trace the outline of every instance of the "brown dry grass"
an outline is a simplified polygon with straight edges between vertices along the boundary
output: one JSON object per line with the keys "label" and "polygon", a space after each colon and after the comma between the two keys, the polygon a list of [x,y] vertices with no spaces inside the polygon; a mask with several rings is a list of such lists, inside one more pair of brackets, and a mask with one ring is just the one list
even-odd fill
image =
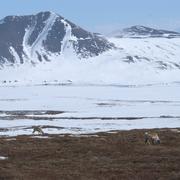
{"label": "brown dry grass", "polygon": [[62,137],[54,136],[50,139],[36,139],[25,136],[20,136],[14,141],[7,141],[5,137],[0,139],[0,156],[8,156],[9,160],[0,161],[0,180],[79,180],[157,180],[180,180],[180,133],[169,131],[171,130],[156,130],[159,134],[163,144],[154,146],[152,145],[144,145],[143,138],[144,130],[134,130],[132,131],[125,131],[114,134],[100,133],[98,137],[72,137],[68,136]]}

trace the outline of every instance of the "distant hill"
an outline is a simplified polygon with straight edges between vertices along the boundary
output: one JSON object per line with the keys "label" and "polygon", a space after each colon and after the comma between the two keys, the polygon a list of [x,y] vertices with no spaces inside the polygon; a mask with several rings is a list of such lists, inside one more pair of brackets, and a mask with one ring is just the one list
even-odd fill
{"label": "distant hill", "polygon": [[155,37],[158,38],[156,37],[169,38],[173,38],[180,37],[180,33],[178,32],[171,31],[165,30],[161,30],[148,27],[142,26],[131,26],[133,27],[126,28],[122,30],[117,30],[111,33],[110,34],[111,37],[126,38],[124,37],[129,38],[148,38],[152,37],[151,38]]}

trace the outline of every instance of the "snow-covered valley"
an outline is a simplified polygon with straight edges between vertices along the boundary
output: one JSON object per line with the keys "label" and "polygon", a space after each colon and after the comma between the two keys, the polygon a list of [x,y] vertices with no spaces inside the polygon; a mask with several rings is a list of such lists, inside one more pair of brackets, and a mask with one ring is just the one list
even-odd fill
{"label": "snow-covered valley", "polygon": [[86,134],[100,132],[119,130],[124,130],[150,128],[173,128],[180,127],[180,95],[178,95],[180,90],[179,84],[172,84],[170,85],[161,85],[132,87],[110,86],[84,86],[76,85],[54,86],[28,86],[6,87],[0,87],[0,105],[1,109],[0,116],[0,125],[1,123],[0,135],[8,135],[13,136],[25,134],[32,135],[33,126],[41,126],[44,132],[50,134]]}

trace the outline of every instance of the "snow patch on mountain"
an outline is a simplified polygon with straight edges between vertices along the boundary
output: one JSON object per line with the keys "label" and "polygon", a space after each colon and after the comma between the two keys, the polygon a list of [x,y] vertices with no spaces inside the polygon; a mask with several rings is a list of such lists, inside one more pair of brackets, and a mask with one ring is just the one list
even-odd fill
{"label": "snow patch on mountain", "polygon": [[41,52],[43,51],[42,46],[43,48],[43,41],[46,40],[48,33],[51,29],[57,17],[57,15],[53,13],[51,13],[49,18],[45,21],[45,26],[42,31],[38,36],[34,43],[32,44],[31,49],[31,57],[34,58],[35,56],[36,54],[37,57],[37,54],[34,53],[37,52]]}
{"label": "snow patch on mountain", "polygon": [[18,54],[14,48],[12,47],[11,46],[9,50],[10,52],[14,58],[15,62],[15,64],[14,62],[15,66],[19,66],[21,62],[20,63],[20,58]]}
{"label": "snow patch on mountain", "polygon": [[72,28],[68,22],[63,19],[61,21],[64,25],[66,34],[65,35],[63,41],[61,42],[62,44],[62,49],[61,53],[64,57],[68,57],[73,56],[75,57],[75,51],[73,47],[73,43],[71,42],[76,42],[77,40],[77,38],[76,37],[72,35]]}
{"label": "snow patch on mountain", "polygon": [[25,33],[23,40],[23,48],[27,59],[34,59],[32,60],[38,59],[38,57],[41,53],[41,55],[46,54],[46,51],[43,46],[43,42],[46,40],[48,33],[52,28],[53,24],[54,26],[55,21],[58,16],[54,13],[51,13],[48,19],[44,22],[45,26],[42,31],[38,36],[35,41],[32,45],[29,45],[28,41],[33,32],[35,28],[36,24],[33,26],[28,26],[30,27],[26,28]]}

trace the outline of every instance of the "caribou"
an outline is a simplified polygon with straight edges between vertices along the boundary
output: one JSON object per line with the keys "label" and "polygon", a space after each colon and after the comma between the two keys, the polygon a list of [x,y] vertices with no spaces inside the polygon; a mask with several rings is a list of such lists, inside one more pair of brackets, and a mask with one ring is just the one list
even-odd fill
{"label": "caribou", "polygon": [[33,134],[36,132],[39,134],[43,135],[44,133],[41,127],[39,126],[35,126],[33,129]]}
{"label": "caribou", "polygon": [[144,139],[145,137],[144,141],[145,139],[145,144],[151,144],[155,145],[156,144],[160,144],[160,139],[157,133],[153,133],[145,132]]}

